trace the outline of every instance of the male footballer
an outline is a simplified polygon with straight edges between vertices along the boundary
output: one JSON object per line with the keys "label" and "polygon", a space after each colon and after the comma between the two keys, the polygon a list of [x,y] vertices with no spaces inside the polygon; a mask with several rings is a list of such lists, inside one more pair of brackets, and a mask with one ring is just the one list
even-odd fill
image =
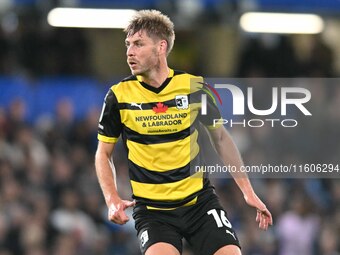
{"label": "male footballer", "polygon": [[[207,115],[202,115],[200,109],[200,97],[204,83],[203,78],[169,68],[167,62],[167,57],[173,48],[175,36],[173,23],[168,17],[156,10],[142,10],[137,12],[126,28],[126,51],[127,59],[132,75],[111,87],[106,95],[102,113],[99,121],[98,138],[98,146],[95,159],[96,172],[108,209],[108,220],[118,224],[125,224],[129,219],[125,212],[126,208],[133,207],[133,216],[142,254],[151,255],[179,255],[182,251],[182,241],[184,237],[196,255],[231,255],[241,254],[239,241],[225,210],[221,205],[208,178],[199,171],[192,171],[190,166],[204,163],[204,154],[199,140],[207,133],[203,131],[208,129],[216,150],[223,164],[236,166],[239,170],[243,163],[237,148],[223,125],[212,125],[212,120],[221,118],[219,111],[211,97],[207,96]],[[130,182],[133,195],[133,201],[122,200],[117,191],[114,164],[110,158],[120,135],[127,150]],[[272,216],[266,206],[256,195],[246,174],[239,173],[232,176],[243,194],[246,203],[257,210],[256,220],[259,224],[259,228],[265,230],[272,224]]]}

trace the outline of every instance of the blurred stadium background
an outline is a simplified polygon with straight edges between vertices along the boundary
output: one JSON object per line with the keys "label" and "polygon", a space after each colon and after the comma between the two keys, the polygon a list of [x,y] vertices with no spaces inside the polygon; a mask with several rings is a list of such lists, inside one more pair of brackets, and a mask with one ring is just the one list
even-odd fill
{"label": "blurred stadium background", "polygon": [[[56,28],[49,25],[46,17],[50,10],[56,7],[125,8],[134,9],[154,8],[163,11],[173,19],[176,29],[176,40],[174,49],[169,58],[169,65],[173,68],[209,77],[317,77],[332,78],[337,77],[340,71],[340,0],[334,0],[152,0],[0,0],[0,255],[93,255],[132,255],[139,254],[133,223],[120,227],[106,221],[106,208],[96,179],[93,161],[97,142],[96,137],[97,122],[103,98],[110,85],[130,74],[125,59],[124,33],[119,29]],[[320,179],[253,179],[255,189],[266,202],[274,217],[274,226],[266,232],[258,231],[255,221],[255,214],[245,203],[233,181],[227,178],[213,180],[241,240],[244,255],[340,255],[340,182],[338,178]],[[309,85],[312,95],[311,105],[313,116],[312,125],[305,125],[301,132],[290,133],[281,129],[265,128],[256,129],[234,128],[230,130],[236,141],[247,164],[292,162],[309,163],[340,162],[340,85],[330,87]],[[312,13],[319,15],[325,23],[322,31],[315,34],[294,34],[248,33],[240,28],[240,15],[249,11]],[[118,185],[122,197],[130,199],[126,161],[122,150],[118,149],[114,156],[118,172]],[[303,153],[296,155],[291,151],[296,148]],[[191,255],[190,248],[185,248],[184,254]],[[261,86],[262,94],[266,95],[266,88]]]}

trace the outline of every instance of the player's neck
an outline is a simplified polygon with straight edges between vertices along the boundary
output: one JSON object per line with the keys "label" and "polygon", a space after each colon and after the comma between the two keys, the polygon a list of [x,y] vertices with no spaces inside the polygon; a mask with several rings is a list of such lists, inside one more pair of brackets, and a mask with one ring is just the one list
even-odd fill
{"label": "player's neck", "polygon": [[142,78],[143,82],[144,82],[153,87],[157,88],[161,86],[168,77],[169,75],[170,70],[166,63],[165,65],[161,65],[157,68],[150,71],[151,72],[146,75],[143,75]]}

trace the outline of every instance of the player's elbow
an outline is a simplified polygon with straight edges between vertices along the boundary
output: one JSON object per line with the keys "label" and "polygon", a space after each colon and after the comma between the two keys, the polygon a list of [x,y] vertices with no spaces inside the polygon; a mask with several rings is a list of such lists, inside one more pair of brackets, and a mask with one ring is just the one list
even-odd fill
{"label": "player's elbow", "polygon": [[223,145],[224,142],[227,137],[227,133],[226,129],[222,126],[215,130],[211,133],[212,135],[212,136],[215,146],[219,146]]}

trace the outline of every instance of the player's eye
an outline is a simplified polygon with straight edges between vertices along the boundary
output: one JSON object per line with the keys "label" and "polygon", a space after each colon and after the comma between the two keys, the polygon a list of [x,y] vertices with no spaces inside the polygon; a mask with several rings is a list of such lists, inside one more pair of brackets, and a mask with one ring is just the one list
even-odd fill
{"label": "player's eye", "polygon": [[138,47],[140,47],[144,45],[140,42],[136,42],[135,46],[136,45]]}

